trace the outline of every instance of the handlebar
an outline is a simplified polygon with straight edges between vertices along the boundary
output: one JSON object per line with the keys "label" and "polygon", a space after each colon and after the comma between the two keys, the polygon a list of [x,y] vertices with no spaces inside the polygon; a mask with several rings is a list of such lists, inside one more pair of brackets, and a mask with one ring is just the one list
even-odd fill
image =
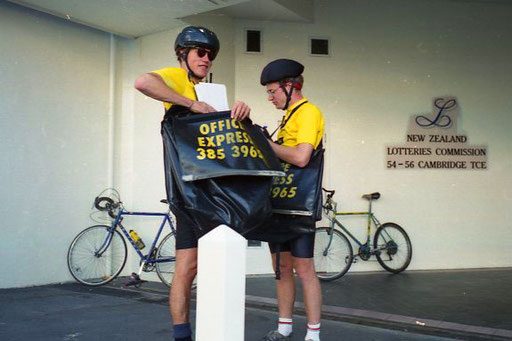
{"label": "handlebar", "polygon": [[328,196],[331,197],[335,194],[335,190],[328,190],[322,187],[322,190],[327,193]]}
{"label": "handlebar", "polygon": [[110,217],[115,218],[116,218],[115,210],[120,207],[122,203],[120,201],[118,202],[114,202],[114,200],[109,197],[96,197],[94,201],[94,207],[100,211],[107,211]]}
{"label": "handlebar", "polygon": [[335,190],[328,190],[324,188],[321,189],[327,194],[326,201],[324,205],[322,205],[323,207],[326,211],[333,210],[333,207],[332,200],[331,200],[335,193]]}

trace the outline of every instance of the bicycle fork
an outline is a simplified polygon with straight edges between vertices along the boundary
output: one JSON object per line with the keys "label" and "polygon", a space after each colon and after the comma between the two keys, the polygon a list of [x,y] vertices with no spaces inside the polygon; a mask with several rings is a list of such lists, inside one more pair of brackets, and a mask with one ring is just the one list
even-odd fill
{"label": "bicycle fork", "polygon": [[328,231],[328,235],[330,236],[329,241],[322,254],[325,258],[328,254],[328,250],[329,250],[333,239],[334,233],[334,224],[335,223],[331,222],[331,225]]}
{"label": "bicycle fork", "polygon": [[99,248],[95,253],[95,257],[100,258],[107,249],[108,249],[113,238],[114,233],[114,229],[112,227],[107,230],[105,238],[102,245]]}

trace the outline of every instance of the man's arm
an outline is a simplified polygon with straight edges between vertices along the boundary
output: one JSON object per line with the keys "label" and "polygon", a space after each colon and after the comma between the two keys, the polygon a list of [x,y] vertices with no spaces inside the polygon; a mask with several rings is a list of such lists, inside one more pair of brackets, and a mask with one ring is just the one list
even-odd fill
{"label": "man's arm", "polygon": [[273,150],[280,159],[301,168],[305,167],[309,162],[314,148],[311,144],[307,143],[302,143],[294,147],[280,145],[270,141],[269,142]]}
{"label": "man's arm", "polygon": [[137,78],[134,84],[135,88],[147,96],[163,102],[167,102],[186,107],[190,109],[190,111],[197,113],[202,113],[215,112],[216,110],[205,102],[195,101],[179,94],[166,85],[159,75],[151,73],[146,73]]}

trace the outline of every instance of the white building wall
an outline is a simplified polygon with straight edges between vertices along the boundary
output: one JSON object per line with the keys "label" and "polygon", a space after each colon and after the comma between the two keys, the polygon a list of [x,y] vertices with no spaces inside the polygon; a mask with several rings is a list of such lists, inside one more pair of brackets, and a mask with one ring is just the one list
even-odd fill
{"label": "white building wall", "polygon": [[0,157],[0,227],[3,243],[0,253],[0,288],[44,284],[70,280],[66,263],[67,249],[73,237],[86,226],[91,224],[88,216],[92,201],[99,191],[107,185],[108,100],[109,90],[109,34],[59,19],[2,1],[0,7]]}
{"label": "white building wall", "polygon": [[[508,250],[512,241],[510,204],[512,199],[511,155],[509,150],[512,143],[509,130],[512,125],[510,87],[512,80],[512,42],[509,37],[512,27],[509,17],[512,6],[503,3],[405,0],[381,1],[320,1],[316,2],[315,22],[310,24],[239,20],[236,26],[236,97],[243,99],[252,107],[254,120],[273,129],[282,115],[266,98],[265,90],[258,83],[261,70],[269,61],[279,58],[297,59],[306,65],[304,94],[322,110],[326,118],[326,141],[327,155],[324,187],[338,190],[336,196],[343,210],[359,211],[367,208],[367,202],[359,197],[364,193],[380,191],[383,197],[375,204],[375,212],[382,221],[395,221],[407,229],[413,244],[413,259],[410,269],[438,269],[512,266],[512,257]],[[459,133],[467,134],[470,144],[487,144],[489,169],[484,171],[430,170],[386,170],[385,165],[385,145],[404,144],[410,116],[430,112],[433,97],[452,95],[458,96],[461,113]],[[246,28],[262,28],[263,54],[244,54],[244,32]],[[311,36],[329,38],[332,49],[330,58],[309,56],[308,40]],[[358,263],[351,271],[380,269],[376,263]],[[365,224],[350,221],[350,225],[363,236]]]}
{"label": "white building wall", "polygon": [[[133,40],[115,38],[115,135],[114,186],[119,189],[128,209],[160,211],[166,210],[158,201],[165,196],[160,125],[163,114],[162,105],[133,90],[133,82],[139,74],[167,66],[177,66],[172,49],[176,34],[187,24],[202,24],[217,32],[221,41],[221,50],[213,68],[214,82],[227,84],[230,105],[238,98],[252,106],[252,117],[257,122],[274,128],[282,114],[266,101],[265,91],[259,84],[259,72],[268,61],[284,57],[298,59],[306,65],[305,95],[325,113],[327,156],[325,186],[336,189],[336,196],[345,210],[363,210],[367,205],[359,195],[379,190],[383,195],[374,208],[381,221],[395,221],[406,228],[413,242],[414,254],[410,269],[433,269],[511,266],[512,261],[508,247],[512,242],[510,205],[512,198],[510,117],[510,96],[512,48],[509,36],[512,28],[507,17],[512,6],[499,2],[478,2],[401,0],[385,1],[333,1],[317,0],[313,24],[236,20],[223,16],[197,16],[171,30]],[[4,271],[0,278],[0,288],[44,284],[71,280],[66,265],[66,252],[72,238],[81,230],[92,223],[88,216],[93,198],[108,184],[109,35],[104,33],[4,2],[0,6],[0,119],[1,230],[7,242],[1,253],[0,264]],[[468,135],[470,144],[487,144],[489,169],[485,171],[425,170],[386,170],[384,146],[404,143],[410,115],[430,112],[432,98],[443,95],[457,95],[461,107],[460,132]],[[271,272],[267,247],[249,249],[247,268],[250,274]],[[261,28],[263,32],[263,54],[245,54],[244,50],[244,28]],[[312,57],[307,53],[308,37],[330,37],[331,57]],[[148,243],[155,229],[136,221],[131,225]],[[359,263],[351,271],[380,269],[376,264]],[[124,273],[136,270],[138,260],[132,257]],[[363,223],[354,225],[363,234]]]}

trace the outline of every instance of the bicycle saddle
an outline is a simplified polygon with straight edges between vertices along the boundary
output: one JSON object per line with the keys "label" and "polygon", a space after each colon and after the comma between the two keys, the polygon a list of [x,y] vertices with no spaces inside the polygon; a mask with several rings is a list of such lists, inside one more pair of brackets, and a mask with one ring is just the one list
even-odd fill
{"label": "bicycle saddle", "polygon": [[369,200],[376,200],[380,198],[380,193],[378,192],[373,192],[375,193],[367,194],[363,195],[362,198]]}

